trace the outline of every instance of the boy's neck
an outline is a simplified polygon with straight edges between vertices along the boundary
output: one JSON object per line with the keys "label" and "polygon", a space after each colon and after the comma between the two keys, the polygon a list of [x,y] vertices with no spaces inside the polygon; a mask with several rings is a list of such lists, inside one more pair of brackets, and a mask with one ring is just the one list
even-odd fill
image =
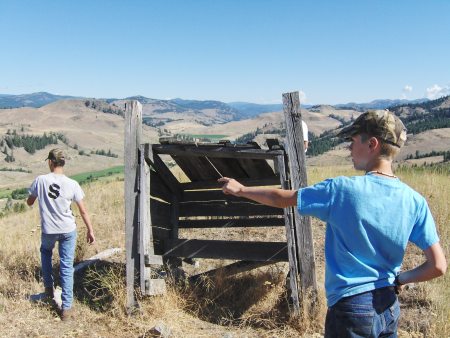
{"label": "boy's neck", "polygon": [[52,173],[57,174],[63,174],[64,172],[63,167],[52,167],[51,170]]}
{"label": "boy's neck", "polygon": [[382,159],[378,159],[372,163],[367,164],[366,173],[370,172],[379,173],[382,175],[389,176],[394,176],[393,174],[392,165],[392,161],[390,160]]}

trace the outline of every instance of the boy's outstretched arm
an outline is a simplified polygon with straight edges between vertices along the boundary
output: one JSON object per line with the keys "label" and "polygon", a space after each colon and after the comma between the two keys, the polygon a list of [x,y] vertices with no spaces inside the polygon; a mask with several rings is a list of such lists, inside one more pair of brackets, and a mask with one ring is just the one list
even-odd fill
{"label": "boy's outstretched arm", "polygon": [[223,184],[222,189],[225,194],[228,194],[249,199],[268,206],[283,208],[297,205],[297,191],[272,188],[246,187],[234,179],[226,177],[218,179],[218,182]]}

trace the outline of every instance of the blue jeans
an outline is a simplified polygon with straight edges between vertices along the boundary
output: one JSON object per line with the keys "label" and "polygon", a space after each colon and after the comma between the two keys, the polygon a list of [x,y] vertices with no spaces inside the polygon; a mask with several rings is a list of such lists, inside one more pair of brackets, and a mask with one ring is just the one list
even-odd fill
{"label": "blue jeans", "polygon": [[58,234],[46,234],[42,233],[41,238],[41,246],[40,250],[41,254],[41,261],[44,285],[46,287],[53,287],[54,283],[52,273],[52,252],[56,242],[59,242],[58,248],[60,259],[60,283],[62,290],[61,298],[62,300],[62,309],[67,309],[71,308],[73,300],[73,280],[74,270],[73,266],[76,244],[77,232],[75,229],[74,232]]}
{"label": "blue jeans", "polygon": [[355,337],[397,337],[397,330],[400,311],[398,300],[393,287],[384,287],[352,296],[343,298],[334,305],[328,308],[325,325],[325,338],[338,337],[336,338]]}

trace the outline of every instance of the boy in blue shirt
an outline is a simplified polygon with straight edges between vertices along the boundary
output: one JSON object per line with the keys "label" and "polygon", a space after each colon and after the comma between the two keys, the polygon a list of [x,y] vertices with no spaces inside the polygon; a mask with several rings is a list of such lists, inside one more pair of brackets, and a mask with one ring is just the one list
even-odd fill
{"label": "boy in blue shirt", "polygon": [[[338,135],[351,143],[349,148],[355,169],[365,171],[365,176],[337,177],[297,191],[265,188],[246,187],[235,180],[227,177],[219,179],[224,193],[247,198],[271,206],[283,208],[296,205],[300,214],[315,216],[327,223],[325,242],[325,285],[328,309],[325,325],[325,337],[396,337],[400,310],[396,294],[404,284],[425,281],[443,275],[447,266],[446,260],[438,238],[434,221],[426,201],[421,195],[399,180],[392,172],[392,161],[406,140],[406,130],[399,118],[387,111],[370,111],[363,114],[351,125],[343,129]],[[427,261],[412,270],[399,272],[408,241],[414,242],[424,253]]]}

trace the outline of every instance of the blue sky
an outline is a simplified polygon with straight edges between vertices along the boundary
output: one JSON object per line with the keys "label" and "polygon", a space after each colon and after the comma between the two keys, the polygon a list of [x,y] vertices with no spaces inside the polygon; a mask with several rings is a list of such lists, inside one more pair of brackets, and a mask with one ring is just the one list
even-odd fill
{"label": "blue sky", "polygon": [[366,102],[376,99],[433,98],[450,94],[450,0],[354,0],[324,1],[278,0],[76,0],[29,0],[0,0],[0,35],[2,46],[0,56],[0,94],[19,94],[43,91],[64,95],[123,98],[134,95],[163,99],[179,97],[185,99],[279,103],[283,92],[299,91],[303,104]]}

